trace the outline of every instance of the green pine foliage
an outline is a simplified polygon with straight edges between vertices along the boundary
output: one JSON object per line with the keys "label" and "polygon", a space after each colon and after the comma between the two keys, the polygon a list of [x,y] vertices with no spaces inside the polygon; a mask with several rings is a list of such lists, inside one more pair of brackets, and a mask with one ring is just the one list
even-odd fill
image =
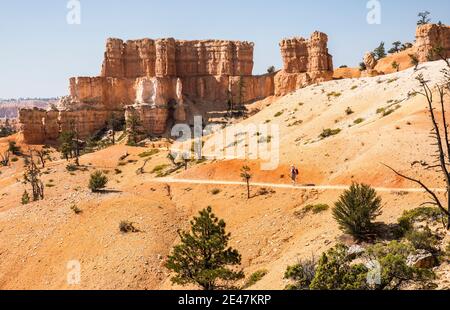
{"label": "green pine foliage", "polygon": [[30,203],[30,197],[27,191],[25,190],[22,196],[21,201],[22,205],[28,205],[26,204]]}
{"label": "green pine foliage", "polygon": [[333,216],[338,223],[342,231],[353,236],[354,237],[359,240],[363,240],[374,232],[374,225],[372,221],[381,214],[381,198],[377,194],[375,190],[368,185],[355,183],[341,195],[339,201],[336,202],[333,211]]}
{"label": "green pine foliage", "polygon": [[166,263],[166,267],[175,273],[171,280],[176,284],[183,285],[194,284],[205,290],[225,289],[230,288],[229,284],[245,277],[243,272],[230,269],[229,266],[237,266],[241,264],[241,256],[237,250],[227,246],[231,235],[225,232],[226,225],[224,221],[217,218],[212,212],[212,208],[210,207],[199,212],[199,216],[194,218],[191,222],[191,231],[178,232],[181,242],[173,248],[173,250]]}
{"label": "green pine foliage", "polygon": [[98,192],[106,187],[108,180],[107,176],[101,171],[95,171],[95,172],[91,174],[89,184],[88,186],[91,191],[94,192]]}
{"label": "green pine foliage", "polygon": [[348,249],[345,245],[337,245],[336,247],[329,250],[328,252],[324,253],[319,261],[314,278],[310,285],[310,289],[317,290],[344,290],[365,289],[367,284],[367,274],[368,270],[367,267],[362,264],[356,264],[352,265],[347,253]]}
{"label": "green pine foliage", "polygon": [[378,243],[367,248],[362,260],[357,260],[349,254],[349,249],[346,245],[340,244],[324,252],[316,265],[313,261],[306,263],[303,262],[293,266],[288,267],[285,274],[285,279],[291,280],[292,284],[288,285],[285,289],[294,290],[397,290],[401,288],[403,284],[413,283],[420,284],[424,287],[436,276],[432,270],[416,268],[408,266],[407,261],[407,257],[414,252],[414,247],[408,243],[395,241],[388,243]]}

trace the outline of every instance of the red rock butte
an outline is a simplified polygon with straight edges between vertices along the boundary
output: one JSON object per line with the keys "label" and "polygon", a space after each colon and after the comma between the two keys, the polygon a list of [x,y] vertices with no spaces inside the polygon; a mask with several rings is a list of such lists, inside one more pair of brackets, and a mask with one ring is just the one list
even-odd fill
{"label": "red rock butte", "polygon": [[171,38],[158,40],[146,39],[125,41],[111,38],[107,40],[101,73],[100,77],[76,77],[70,79],[68,96],[61,99],[58,105],[51,110],[33,109],[23,109],[18,113],[25,142],[29,144],[40,144],[57,139],[60,133],[75,126],[81,138],[87,138],[105,127],[111,117],[122,118],[138,117],[141,131],[146,135],[161,135],[166,132],[169,125],[178,122],[191,123],[194,115],[201,115],[208,120],[208,111],[226,111],[230,104],[239,105],[249,103],[275,95],[280,96],[315,82],[331,80],[333,71],[331,57],[328,53],[327,44],[328,38],[324,33],[315,32],[309,40],[298,38],[282,41],[280,45],[285,68],[279,72],[256,76],[252,74],[254,44],[250,42],[215,40],[180,41]]}

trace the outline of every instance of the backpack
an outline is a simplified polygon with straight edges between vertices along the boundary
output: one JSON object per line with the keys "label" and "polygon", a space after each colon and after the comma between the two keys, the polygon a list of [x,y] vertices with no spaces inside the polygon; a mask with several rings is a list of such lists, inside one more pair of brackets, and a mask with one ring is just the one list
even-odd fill
{"label": "backpack", "polygon": [[297,169],[295,169],[295,174],[298,175],[299,175],[299,170]]}

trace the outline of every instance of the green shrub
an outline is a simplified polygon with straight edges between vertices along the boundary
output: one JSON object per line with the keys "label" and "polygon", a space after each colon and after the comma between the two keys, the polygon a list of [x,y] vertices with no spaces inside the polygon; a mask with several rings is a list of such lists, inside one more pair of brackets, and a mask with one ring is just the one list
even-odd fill
{"label": "green shrub", "polygon": [[258,194],[259,196],[263,196],[272,194],[277,193],[272,189],[264,187],[263,187],[258,190]]}
{"label": "green shrub", "polygon": [[329,93],[328,92],[327,97],[333,97],[337,98],[341,96],[342,94],[339,92],[334,92],[334,91]]}
{"label": "green shrub", "polygon": [[342,290],[363,289],[367,289],[367,275],[368,269],[362,264],[358,264],[352,265],[347,253],[349,248],[344,245],[337,245],[336,247],[329,250],[323,254],[317,266],[314,278],[309,287],[314,290]]}
{"label": "green shrub", "polygon": [[212,190],[211,193],[213,195],[217,195],[222,191],[220,189],[216,188]]}
{"label": "green shrub", "polygon": [[326,211],[330,208],[329,205],[325,204],[317,204],[315,205],[309,205],[305,206],[304,211],[306,212],[310,212],[310,210],[313,214],[317,214]]}
{"label": "green shrub", "polygon": [[76,165],[72,164],[68,164],[66,167],[66,169],[68,172],[72,172],[77,171],[78,167]]}
{"label": "green shrub", "polygon": [[360,124],[364,122],[364,119],[363,118],[359,118],[355,120],[354,123],[355,124]]}
{"label": "green shrub", "polygon": [[389,110],[384,110],[382,114],[383,117],[387,116],[395,112],[395,110],[393,109],[387,109]]}
{"label": "green shrub", "polygon": [[375,190],[368,185],[355,183],[341,195],[339,201],[336,202],[333,211],[334,218],[338,223],[342,231],[351,235],[359,240],[364,239],[369,235],[374,233],[374,225],[372,221],[381,214],[381,198],[377,194]]}
{"label": "green shrub", "polygon": [[406,282],[411,281],[423,284],[434,278],[434,274],[432,271],[425,269],[421,269],[413,267],[409,267],[406,262],[408,256],[414,253],[414,248],[410,245],[397,241],[393,241],[387,244],[375,244],[367,249],[368,256],[375,258],[380,265],[381,277],[380,282],[375,288],[384,290],[388,289],[393,290],[399,289],[402,284]]}
{"label": "green shrub", "polygon": [[249,288],[261,280],[268,272],[267,270],[259,270],[250,275],[243,287],[243,289]]}
{"label": "green shrub", "polygon": [[21,151],[20,147],[18,147],[15,141],[8,141],[8,151],[14,155],[18,156],[19,154],[20,156]]}
{"label": "green shrub", "polygon": [[269,135],[270,136],[264,137],[262,137],[258,139],[258,143],[261,144],[265,143],[269,143],[271,142],[273,137]]}
{"label": "green shrub", "polygon": [[127,152],[126,154],[122,155],[119,159],[119,161],[122,161],[126,159],[129,155]]}
{"label": "green shrub", "polygon": [[89,184],[88,186],[91,191],[93,192],[97,192],[105,188],[108,181],[108,179],[106,175],[101,171],[95,171],[95,172],[91,174]]}
{"label": "green shrub", "polygon": [[414,228],[413,227],[414,223],[425,221],[426,222],[432,222],[441,221],[445,227],[447,219],[444,213],[437,207],[420,207],[418,208],[403,212],[403,215],[398,219],[398,223],[404,233]]}
{"label": "green shrub", "polygon": [[308,290],[315,276],[316,270],[316,265],[317,263],[313,257],[312,259],[306,260],[298,263],[298,264],[288,267],[284,275],[284,279],[292,280],[293,284],[290,284],[285,287],[286,290]]}
{"label": "green shrub", "polygon": [[430,228],[426,227],[426,228],[420,230],[416,230],[412,229],[407,232],[405,238],[413,245],[415,249],[420,249],[425,250],[431,253],[434,253],[438,251],[439,241],[435,235],[432,232]]}
{"label": "green shrub", "polygon": [[136,228],[132,222],[126,221],[121,221],[119,225],[119,227],[120,231],[124,233],[128,233],[133,232],[131,233],[139,232],[138,228],[137,230]]}
{"label": "green shrub", "polygon": [[151,173],[156,173],[156,174],[160,173],[169,166],[166,164],[161,164],[163,165],[159,165],[155,167],[154,167]]}
{"label": "green shrub", "polygon": [[30,197],[27,191],[25,190],[22,196],[21,201],[22,205],[27,205],[30,201]]}
{"label": "green shrub", "polygon": [[17,157],[13,157],[11,160],[11,162],[17,162],[19,159]]}
{"label": "green shrub", "polygon": [[[408,266],[406,262],[408,256],[414,252],[414,248],[410,245],[396,241],[393,241],[387,244],[379,243],[367,248],[367,255],[371,260],[371,271],[367,266],[360,263],[356,263],[348,254],[349,247],[342,245],[338,245],[323,254],[315,270],[315,274],[313,279],[309,285],[309,289],[320,290],[349,290],[353,289],[364,290],[374,289],[379,290],[395,290],[400,288],[403,283],[411,282],[425,284],[434,278],[434,273],[426,269],[420,269]],[[301,271],[291,268],[290,273],[302,275]],[[307,286],[308,281],[303,281],[304,286]],[[367,281],[370,279],[374,281]]]}
{"label": "green shrub", "polygon": [[323,139],[339,134],[341,131],[341,129],[324,129],[322,133],[321,133],[319,137]]}
{"label": "green shrub", "polygon": [[142,153],[138,155],[139,157],[144,158],[152,156],[159,153],[159,150],[157,149],[153,149]]}
{"label": "green shrub", "polygon": [[82,210],[77,207],[76,205],[72,205],[70,209],[76,214],[78,214],[82,213]]}
{"label": "green shrub", "polygon": [[390,79],[386,82],[389,84],[394,82],[398,80],[398,78],[393,78],[391,79]]}
{"label": "green shrub", "polygon": [[283,115],[284,111],[279,111],[281,112],[277,112],[274,116],[275,117],[281,117],[279,116]]}

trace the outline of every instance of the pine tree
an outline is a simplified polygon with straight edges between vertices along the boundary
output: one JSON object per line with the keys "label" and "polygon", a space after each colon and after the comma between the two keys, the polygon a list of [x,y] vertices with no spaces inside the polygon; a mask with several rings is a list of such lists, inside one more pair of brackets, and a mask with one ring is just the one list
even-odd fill
{"label": "pine tree", "polygon": [[59,144],[60,144],[59,148],[62,155],[66,160],[69,160],[69,158],[72,158],[75,152],[75,142],[74,144],[75,136],[75,132],[70,130],[68,131],[63,131],[60,136],[59,139]]}
{"label": "pine tree", "polygon": [[141,134],[139,129],[141,125],[141,121],[138,115],[134,112],[129,115],[129,116],[126,121],[127,131],[129,136],[127,144],[133,146],[137,145],[139,138],[140,134]]}
{"label": "pine tree", "polygon": [[243,166],[241,169],[241,173],[240,175],[242,179],[246,182],[247,188],[248,199],[250,199],[250,181],[252,177],[251,172],[251,171],[250,167],[246,166]]}
{"label": "pine tree", "polygon": [[385,48],[385,43],[383,42],[381,42],[379,46],[374,50],[374,55],[377,60],[379,60],[386,57],[387,56]]}
{"label": "pine tree", "polygon": [[333,210],[333,216],[338,223],[342,231],[351,235],[357,239],[364,239],[373,232],[373,225],[372,221],[381,214],[381,198],[377,195],[375,190],[368,185],[355,183],[341,195],[339,201],[335,203],[335,207]]}
{"label": "pine tree", "polygon": [[417,25],[422,25],[429,24],[431,22],[431,18],[430,20],[429,16],[431,13],[429,11],[419,12],[418,17],[420,18],[418,22],[417,21]]}
{"label": "pine tree", "polygon": [[399,72],[400,68],[400,64],[397,62],[395,61],[391,64],[393,69],[397,71],[395,72]]}
{"label": "pine tree", "polygon": [[414,67],[414,70],[417,71],[419,64],[420,63],[418,58],[417,55],[413,54],[408,54],[408,57],[409,55],[411,61],[411,65],[415,66]]}
{"label": "pine tree", "polygon": [[393,41],[393,46],[388,52],[388,53],[393,54],[400,52],[401,50],[402,43],[399,41],[395,41],[394,43]]}
{"label": "pine tree", "polygon": [[27,190],[25,190],[22,196],[21,201],[22,205],[25,205],[29,203],[30,202],[30,198],[28,193]]}
{"label": "pine tree", "polygon": [[168,258],[166,267],[177,274],[171,279],[173,283],[182,285],[195,284],[206,290],[224,289],[230,287],[225,284],[244,278],[244,273],[241,271],[234,271],[226,267],[240,265],[241,261],[241,256],[238,251],[228,246],[230,235],[225,232],[225,222],[217,218],[212,212],[211,206],[199,212],[199,216],[194,218],[191,222],[191,232],[178,232],[181,242],[173,248],[172,254]]}
{"label": "pine tree", "polygon": [[270,66],[269,68],[268,66],[267,72],[268,74],[272,74],[276,72],[276,70],[275,66]]}
{"label": "pine tree", "polygon": [[15,141],[8,141],[8,151],[14,155],[18,156],[22,154],[21,153],[20,147],[18,147]]}
{"label": "pine tree", "polygon": [[106,187],[107,182],[108,184],[108,179],[106,175],[101,171],[95,171],[95,172],[91,174],[89,182],[88,187],[92,192],[98,192]]}
{"label": "pine tree", "polygon": [[32,191],[33,201],[44,200],[44,185],[41,179],[41,170],[37,166],[34,160],[33,151],[30,151],[29,156],[25,158],[25,164],[24,179],[23,183],[32,185]]}

